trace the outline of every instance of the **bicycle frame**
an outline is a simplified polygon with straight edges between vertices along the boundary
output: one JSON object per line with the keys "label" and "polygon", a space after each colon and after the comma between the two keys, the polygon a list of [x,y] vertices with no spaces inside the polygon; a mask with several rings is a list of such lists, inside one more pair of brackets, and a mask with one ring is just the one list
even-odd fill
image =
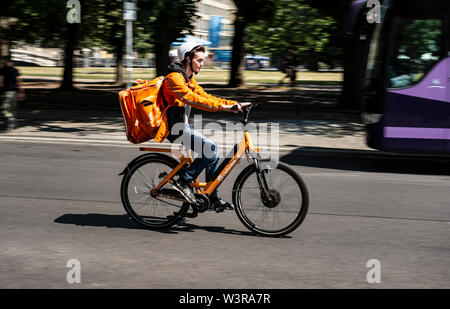
{"label": "bicycle frame", "polygon": [[[218,176],[212,181],[205,183],[201,182],[197,179],[190,185],[195,189],[197,193],[204,194],[210,196],[229,174],[244,154],[246,152],[250,153],[255,152],[259,153],[261,149],[257,147],[253,147],[249,132],[245,130],[243,139],[237,145],[237,150],[232,158],[220,172]],[[187,163],[192,164],[193,160],[189,150],[188,152],[188,157],[178,152],[180,163],[152,190],[152,194],[159,195],[158,192],[167,182],[172,183],[171,179],[175,176],[180,169],[184,167]],[[167,152],[172,153],[172,149],[164,148],[156,148],[140,147],[140,151]]]}

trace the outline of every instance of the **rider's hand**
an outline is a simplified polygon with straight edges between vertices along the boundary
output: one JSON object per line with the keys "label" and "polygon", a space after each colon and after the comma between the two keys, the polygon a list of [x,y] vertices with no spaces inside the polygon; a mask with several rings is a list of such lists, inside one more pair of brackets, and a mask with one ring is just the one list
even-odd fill
{"label": "rider's hand", "polygon": [[222,109],[226,111],[229,111],[234,113],[243,112],[243,109],[241,108],[248,106],[252,104],[249,102],[245,102],[243,103],[236,103],[233,105],[222,105]]}
{"label": "rider's hand", "polygon": [[252,103],[250,102],[242,102],[244,103],[240,103],[240,105],[242,108],[252,105]]}
{"label": "rider's hand", "polygon": [[221,106],[222,110],[230,112],[237,113],[242,110],[239,105],[239,103],[235,103],[237,104],[229,105],[223,105]]}

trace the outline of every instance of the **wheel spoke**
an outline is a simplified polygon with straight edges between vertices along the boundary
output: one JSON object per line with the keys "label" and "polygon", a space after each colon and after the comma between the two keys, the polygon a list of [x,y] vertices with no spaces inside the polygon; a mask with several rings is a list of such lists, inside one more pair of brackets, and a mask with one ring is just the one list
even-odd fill
{"label": "wheel spoke", "polygon": [[122,200],[125,208],[132,218],[137,222],[149,228],[161,228],[168,227],[179,221],[187,210],[188,205],[185,207],[182,202],[159,197],[152,197],[150,193],[153,188],[155,188],[160,181],[159,175],[164,172],[169,173],[175,167],[175,163],[170,163],[164,159],[158,159],[150,158],[130,168],[128,173],[124,177],[122,192]]}
{"label": "wheel spoke", "polygon": [[238,195],[238,204],[237,211],[243,222],[248,228],[258,233],[270,235],[281,235],[289,232],[296,228],[301,222],[306,214],[307,206],[302,202],[307,194],[306,188],[303,183],[300,177],[288,167],[281,165],[269,173],[264,173],[267,182],[270,195],[275,198],[279,195],[278,199],[278,203],[273,201],[264,201],[258,183],[255,169],[250,169],[244,170],[241,182],[234,194]]}

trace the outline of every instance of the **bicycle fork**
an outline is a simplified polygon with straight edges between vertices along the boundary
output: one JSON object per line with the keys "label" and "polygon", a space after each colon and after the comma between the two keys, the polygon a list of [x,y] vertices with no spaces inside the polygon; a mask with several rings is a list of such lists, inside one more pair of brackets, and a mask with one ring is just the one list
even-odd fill
{"label": "bicycle fork", "polygon": [[256,168],[256,171],[257,179],[263,200],[267,201],[271,201],[271,195],[269,194],[269,190],[266,179],[264,169],[261,168],[261,159],[259,158],[254,158],[254,164]]}

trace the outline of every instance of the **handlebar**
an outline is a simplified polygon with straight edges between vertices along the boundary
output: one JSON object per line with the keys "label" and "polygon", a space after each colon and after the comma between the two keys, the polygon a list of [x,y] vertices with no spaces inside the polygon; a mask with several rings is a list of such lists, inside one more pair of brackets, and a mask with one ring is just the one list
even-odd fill
{"label": "handlebar", "polygon": [[242,121],[242,122],[245,126],[248,122],[248,120],[249,114],[251,110],[254,106],[252,103],[251,105],[244,107],[243,110],[244,117]]}
{"label": "handlebar", "polygon": [[251,104],[247,106],[242,108],[243,112],[243,120],[241,121],[245,126],[248,122],[249,114],[252,108],[254,108],[258,105],[256,104]]}

